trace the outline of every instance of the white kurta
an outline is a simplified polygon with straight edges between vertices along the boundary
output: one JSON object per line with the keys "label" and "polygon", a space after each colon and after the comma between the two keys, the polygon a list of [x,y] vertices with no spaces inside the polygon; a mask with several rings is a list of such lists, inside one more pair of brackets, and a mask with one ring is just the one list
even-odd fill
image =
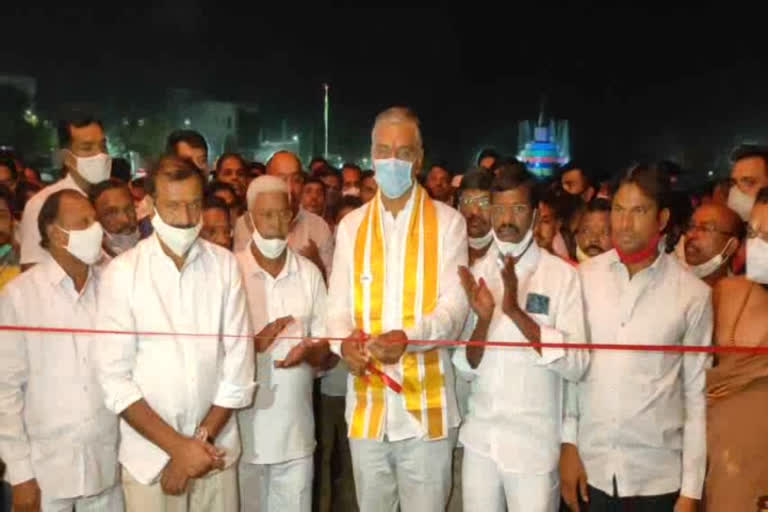
{"label": "white kurta", "polygon": [[[191,248],[182,269],[178,270],[173,262],[162,250],[157,235],[153,235],[111,261],[104,274],[99,305],[99,328],[133,334],[102,335],[95,354],[98,363],[99,379],[105,392],[107,407],[118,414],[141,398],[166,422],[179,433],[191,437],[213,405],[236,410],[252,403],[254,386],[254,352],[245,294],[237,261],[231,252],[199,238]],[[150,484],[156,479],[169,459],[166,453],[121,420],[120,462],[141,484]],[[232,464],[240,454],[240,442],[234,414],[217,437],[215,444],[226,451],[225,466]],[[173,333],[168,335],[155,335],[150,333]]]}
{"label": "white kurta", "polygon": [[[0,456],[7,464],[7,479],[13,485],[36,478],[45,500],[95,495],[117,484],[117,417],[104,406],[104,396],[97,380],[90,356],[90,347],[100,342],[99,336],[76,333],[5,332],[0,337]],[[9,283],[0,294],[0,325],[35,326],[71,329],[94,329],[100,282],[99,270],[93,267],[81,293],[76,292],[71,277],[48,255],[45,260]]]}

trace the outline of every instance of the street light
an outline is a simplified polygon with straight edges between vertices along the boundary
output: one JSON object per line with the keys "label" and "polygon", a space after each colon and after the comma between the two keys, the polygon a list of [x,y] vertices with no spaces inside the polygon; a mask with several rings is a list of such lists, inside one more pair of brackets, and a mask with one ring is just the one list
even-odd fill
{"label": "street light", "polygon": [[294,134],[292,138],[294,142],[298,142],[299,140],[299,136],[296,134]]}

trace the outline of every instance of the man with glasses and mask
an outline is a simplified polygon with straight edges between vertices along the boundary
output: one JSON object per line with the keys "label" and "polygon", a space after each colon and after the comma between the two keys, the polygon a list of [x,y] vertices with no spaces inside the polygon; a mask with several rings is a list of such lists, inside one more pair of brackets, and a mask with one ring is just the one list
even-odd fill
{"label": "man with glasses and mask", "polygon": [[254,385],[254,349],[242,279],[235,256],[230,251],[198,238],[202,227],[203,174],[188,160],[170,156],[162,158],[148,178],[147,187],[155,205],[152,220],[154,234],[111,261],[104,274],[99,299],[99,328],[117,334],[101,336],[95,351],[99,378],[108,408],[120,416],[120,458],[127,511],[235,511],[239,508],[235,462],[240,454],[240,440],[233,412],[252,403]]}
{"label": "man with glasses and mask", "polygon": [[484,170],[472,170],[464,175],[459,191],[459,211],[465,218],[467,226],[469,268],[476,262],[484,257],[493,243],[493,236],[490,216],[491,200],[490,187],[494,177]]}
{"label": "man with glasses and mask", "polygon": [[104,341],[99,337],[79,330],[93,330],[97,323],[97,299],[101,291],[103,273],[96,264],[102,253],[102,228],[89,201],[78,191],[63,189],[48,196],[39,212],[38,227],[42,248],[50,256],[8,284],[0,294],[0,324],[11,326],[40,326],[75,331],[70,333],[24,332],[4,332],[0,338],[0,456],[7,464],[7,479],[13,487],[13,511],[99,511],[122,512],[123,500],[118,478],[117,449],[118,435],[116,415],[106,408],[91,356],[94,346]]}
{"label": "man with glasses and mask", "polygon": [[25,206],[20,228],[21,262],[23,270],[47,258],[47,253],[40,245],[40,238],[37,222],[39,212],[47,197],[60,190],[67,189],[75,190],[86,196],[93,185],[109,178],[111,169],[111,160],[106,151],[106,139],[102,122],[91,115],[77,112],[67,119],[60,121],[58,128],[58,135],[63,163],[63,171],[67,174],[61,180],[45,188],[29,200]]}
{"label": "man with glasses and mask", "polygon": [[[707,440],[708,466],[705,493],[707,510],[753,510],[760,496],[765,496],[768,479],[768,461],[762,454],[768,453],[768,408],[764,407],[768,399],[768,358],[765,354],[721,353],[717,355],[717,365],[707,372]],[[746,276],[721,278],[713,288],[715,322],[714,343],[723,347],[768,347],[768,262],[768,188],[762,188],[758,193],[748,224],[746,246]]]}
{"label": "man with glasses and mask", "polygon": [[731,180],[732,184],[727,199],[727,206],[736,212],[745,222],[749,220],[751,210],[758,192],[762,188],[768,186],[768,147],[752,145],[741,145],[735,149],[731,155],[732,166],[731,171]]}
{"label": "man with glasses and mask", "polygon": [[97,218],[104,230],[103,250],[108,257],[112,258],[132,248],[138,243],[140,236],[134,203],[129,188],[125,183],[112,179],[95,185],[90,189],[89,197],[96,211]]}
{"label": "man with glasses and mask", "polygon": [[729,263],[732,257],[738,250],[744,234],[744,225],[737,213],[726,206],[714,203],[709,203],[701,206],[695,211],[684,233],[684,263],[694,275],[700,278],[710,286],[714,286],[719,280],[728,275]]}
{"label": "man with glasses and mask", "polygon": [[[457,348],[453,360],[459,372],[472,378],[472,390],[469,397],[469,412],[462,425],[459,438],[465,449],[462,478],[464,509],[490,511],[555,511],[560,504],[558,465],[560,454],[564,379],[575,381],[580,379],[588,364],[589,352],[558,348],[524,347],[517,348],[473,346]],[[540,343],[584,342],[585,336],[581,286],[576,270],[567,263],[539,247],[532,238],[537,204],[533,177],[528,172],[507,168],[500,171],[491,188],[492,203],[490,213],[493,237],[497,241],[471,271],[461,266],[458,272],[473,312],[464,336],[471,341],[500,341]]]}
{"label": "man with glasses and mask", "polygon": [[418,117],[408,109],[396,106],[378,114],[372,132],[372,157],[380,192],[365,206],[346,215],[337,228],[337,245],[329,287],[328,332],[333,350],[344,358],[350,369],[347,402],[347,418],[357,496],[361,512],[379,511],[428,512],[445,510],[451,486],[451,460],[459,418],[455,397],[453,371],[448,350],[430,340],[453,340],[459,335],[467,314],[467,304],[455,269],[467,262],[466,224],[461,214],[442,203],[432,200],[415,179],[423,163],[423,149]]}

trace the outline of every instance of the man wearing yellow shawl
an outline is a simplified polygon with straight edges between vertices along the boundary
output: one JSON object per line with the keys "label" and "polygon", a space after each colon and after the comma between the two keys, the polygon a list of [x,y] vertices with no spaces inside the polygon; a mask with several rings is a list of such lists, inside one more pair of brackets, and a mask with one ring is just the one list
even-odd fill
{"label": "man wearing yellow shawl", "polygon": [[328,299],[328,335],[338,340],[332,348],[344,358],[350,369],[346,411],[357,497],[361,512],[378,511],[428,512],[444,510],[451,487],[451,459],[459,420],[454,389],[454,377],[447,345],[440,341],[457,339],[466,318],[468,307],[456,270],[467,263],[466,223],[460,213],[441,203],[432,200],[414,178],[422,166],[423,150],[418,118],[409,109],[394,107],[378,115],[372,131],[372,155],[379,191],[369,203],[347,215],[339,225]]}

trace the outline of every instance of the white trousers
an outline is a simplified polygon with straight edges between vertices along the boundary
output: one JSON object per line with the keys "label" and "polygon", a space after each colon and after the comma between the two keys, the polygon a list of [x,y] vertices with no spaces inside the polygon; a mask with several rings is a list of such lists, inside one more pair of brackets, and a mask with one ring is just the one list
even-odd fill
{"label": "white trousers", "polygon": [[358,502],[361,512],[397,512],[399,508],[403,512],[441,512],[445,510],[451,488],[452,455],[456,440],[457,429],[450,429],[448,438],[436,441],[413,438],[395,442],[357,439],[350,439],[350,447],[353,464],[353,470]]}
{"label": "white trousers", "polygon": [[123,512],[124,508],[123,493],[120,485],[116,485],[98,494],[86,497],[64,498],[46,500],[45,494],[42,497],[42,504],[41,508],[42,512],[72,512],[73,510],[77,512]]}
{"label": "white trousers", "polygon": [[313,455],[302,458],[275,464],[251,464],[241,462],[239,466],[239,482],[242,512],[310,512],[312,500]]}
{"label": "white trousers", "polygon": [[557,470],[550,473],[535,475],[520,474],[501,471],[496,462],[491,459],[470,450],[465,445],[462,476],[463,507],[465,512],[546,512],[557,512],[560,502],[559,476]]}
{"label": "white trousers", "polygon": [[123,488],[125,495],[126,511],[131,512],[236,512],[238,508],[238,498],[236,466],[232,465],[220,471],[212,471],[201,478],[189,480],[185,493],[178,496],[167,495],[162,490],[160,480],[150,485],[145,485],[135,480],[124,467],[122,472]]}

